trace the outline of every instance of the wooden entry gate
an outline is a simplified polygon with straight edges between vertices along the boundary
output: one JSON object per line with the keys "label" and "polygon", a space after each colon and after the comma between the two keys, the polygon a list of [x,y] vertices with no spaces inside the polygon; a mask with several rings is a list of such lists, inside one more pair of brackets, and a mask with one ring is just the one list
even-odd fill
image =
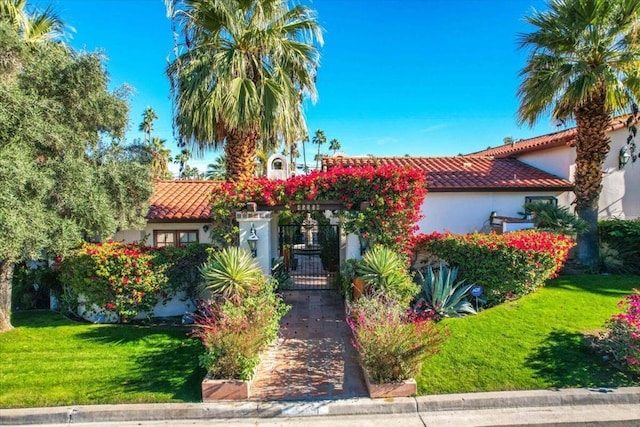
{"label": "wooden entry gate", "polygon": [[279,252],[284,260],[284,267],[292,279],[292,284],[290,289],[299,290],[327,289],[332,287],[338,273],[340,261],[340,231],[338,225],[307,225],[279,225]]}

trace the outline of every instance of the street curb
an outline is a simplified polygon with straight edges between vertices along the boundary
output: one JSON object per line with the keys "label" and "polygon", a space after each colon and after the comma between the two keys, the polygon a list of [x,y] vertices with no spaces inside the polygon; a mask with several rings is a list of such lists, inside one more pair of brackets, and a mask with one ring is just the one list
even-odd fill
{"label": "street curb", "polygon": [[335,400],[299,401],[292,402],[278,401],[223,401],[215,403],[172,403],[150,404],[98,405],[38,408],[0,409],[0,425],[48,424],[171,420],[182,419],[274,418],[283,417],[395,414],[402,414],[464,410],[534,407],[622,404],[640,404],[640,387],[614,388],[515,391],[473,393],[380,399],[358,398]]}

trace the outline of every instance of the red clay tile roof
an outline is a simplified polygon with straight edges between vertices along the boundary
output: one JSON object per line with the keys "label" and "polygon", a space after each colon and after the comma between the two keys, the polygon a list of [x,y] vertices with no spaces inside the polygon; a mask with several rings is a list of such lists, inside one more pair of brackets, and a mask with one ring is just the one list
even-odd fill
{"label": "red clay tile roof", "polygon": [[154,190],[149,202],[149,208],[146,218],[149,222],[168,221],[194,221],[199,220],[204,221],[208,220],[210,216],[211,201],[211,194],[215,181],[178,180],[174,181],[155,181]]}
{"label": "red clay tile roof", "polygon": [[540,170],[514,159],[498,159],[490,157],[469,157],[457,156],[455,157],[328,157],[323,159],[323,168],[328,169],[336,167],[356,167],[382,165],[394,165],[407,168],[416,168],[427,172],[427,188],[433,192],[460,191],[506,191],[522,189],[533,190],[569,190],[573,188],[572,184],[568,181]]}
{"label": "red clay tile roof", "polygon": [[[468,157],[479,156],[493,156],[497,158],[512,157],[522,154],[563,146],[574,146],[576,137],[576,127],[566,130],[519,141],[465,155]],[[623,116],[614,119],[609,130],[612,131],[618,130],[626,127],[626,120],[628,116]]]}

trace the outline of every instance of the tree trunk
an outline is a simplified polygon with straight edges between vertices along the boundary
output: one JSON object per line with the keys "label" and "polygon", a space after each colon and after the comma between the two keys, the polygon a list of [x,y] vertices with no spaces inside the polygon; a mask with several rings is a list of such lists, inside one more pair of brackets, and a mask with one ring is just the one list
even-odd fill
{"label": "tree trunk", "polygon": [[234,131],[227,134],[225,146],[226,162],[226,179],[230,182],[238,182],[255,177],[255,166],[257,150],[257,143],[259,139],[259,133],[254,131],[246,132],[238,132]]}
{"label": "tree trunk", "polygon": [[6,259],[0,261],[0,332],[4,332],[13,328],[10,321],[11,313],[11,301],[12,279],[14,267],[14,263]]}
{"label": "tree trunk", "polygon": [[599,244],[597,223],[599,198],[602,187],[602,167],[610,148],[610,141],[607,135],[606,131],[610,124],[610,115],[605,108],[605,99],[604,93],[592,98],[590,102],[576,109],[575,114],[577,126],[576,159],[576,165],[574,179],[574,190],[577,215],[588,223],[589,227],[585,232],[578,234],[577,241],[578,245],[577,252],[579,262],[583,265],[590,268],[596,268],[599,262]]}

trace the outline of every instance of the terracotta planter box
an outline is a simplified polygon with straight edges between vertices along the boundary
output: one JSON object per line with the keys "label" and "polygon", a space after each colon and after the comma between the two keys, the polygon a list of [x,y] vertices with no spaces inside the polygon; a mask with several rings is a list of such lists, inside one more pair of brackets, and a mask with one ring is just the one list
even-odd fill
{"label": "terracotta planter box", "polygon": [[213,379],[205,378],[202,382],[202,398],[203,402],[210,402],[220,400],[245,400],[250,398],[252,381]]}
{"label": "terracotta planter box", "polygon": [[417,394],[417,383],[413,378],[397,383],[388,383],[378,384],[372,383],[366,370],[363,367],[365,381],[369,395],[372,398],[405,397]]}

